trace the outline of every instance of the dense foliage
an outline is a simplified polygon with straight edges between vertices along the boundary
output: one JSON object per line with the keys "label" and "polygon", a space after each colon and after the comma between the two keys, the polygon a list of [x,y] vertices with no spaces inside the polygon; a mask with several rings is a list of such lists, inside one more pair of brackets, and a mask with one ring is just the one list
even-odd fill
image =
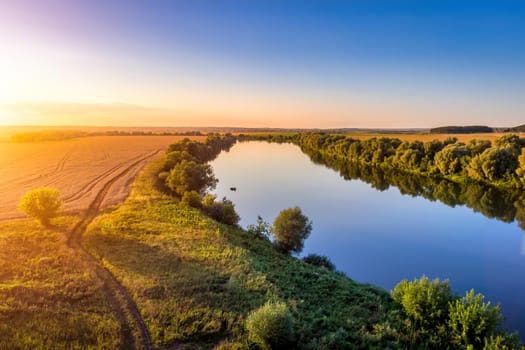
{"label": "dense foliage", "polygon": [[277,216],[273,224],[272,233],[275,239],[275,245],[278,250],[284,253],[300,253],[304,247],[304,242],[311,232],[312,228],[312,222],[304,215],[299,207],[283,209]]}
{"label": "dense foliage", "polygon": [[27,215],[37,219],[42,225],[48,225],[51,218],[58,216],[62,207],[62,203],[58,189],[43,187],[28,191],[21,199],[18,207],[22,211],[27,214]]}
{"label": "dense foliage", "polygon": [[393,299],[401,305],[410,322],[406,325],[410,343],[419,348],[479,349],[496,348],[518,349],[522,348],[517,334],[508,334],[502,328],[503,319],[499,305],[491,306],[490,302],[484,302],[484,296],[480,294],[475,294],[474,290],[467,292],[464,297],[459,298],[452,293],[448,281],[441,281],[437,279],[430,281],[426,276],[410,282],[406,280],[401,281],[392,292]]}
{"label": "dense foliage", "polygon": [[169,145],[163,163],[157,174],[158,180],[157,186],[163,191],[180,198],[183,203],[195,208],[200,208],[212,218],[220,222],[230,225],[237,225],[240,218],[235,212],[233,203],[225,198],[218,202],[214,196],[206,195],[207,190],[215,188],[217,181],[208,162],[213,159],[223,150],[228,150],[236,142],[236,138],[230,134],[223,135],[209,134],[205,143],[191,140],[186,138],[179,142]]}
{"label": "dense foliage", "polygon": [[209,164],[202,164],[192,161],[182,160],[182,161],[174,165],[165,181],[166,186],[178,195],[182,197],[187,192],[196,192],[202,194],[209,189],[215,188],[217,181],[213,174],[213,170]]}
{"label": "dense foliage", "polygon": [[488,141],[474,140],[466,144],[457,142],[456,138],[449,138],[443,141],[435,140],[426,142],[416,141],[404,141],[394,138],[374,138],[366,140],[353,139],[341,134],[315,133],[302,133],[304,134],[268,135],[240,135],[239,140],[263,140],[279,142],[291,142],[300,146],[302,150],[313,158],[326,161],[353,162],[422,175],[445,178],[457,182],[468,182],[477,181],[503,188],[525,188],[525,157],[520,157],[522,149],[525,145],[525,139],[521,139],[517,135],[509,134],[502,136],[492,144]]}

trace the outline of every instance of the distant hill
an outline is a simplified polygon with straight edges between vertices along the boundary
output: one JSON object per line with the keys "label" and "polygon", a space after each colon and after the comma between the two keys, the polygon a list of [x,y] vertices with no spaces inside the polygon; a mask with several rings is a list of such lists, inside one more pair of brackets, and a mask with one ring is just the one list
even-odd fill
{"label": "distant hill", "polygon": [[430,129],[430,132],[433,133],[462,134],[479,133],[490,133],[494,132],[493,128],[486,126],[445,126],[443,127],[439,127]]}
{"label": "distant hill", "polygon": [[525,132],[525,124],[511,128],[508,129],[508,131],[513,132]]}

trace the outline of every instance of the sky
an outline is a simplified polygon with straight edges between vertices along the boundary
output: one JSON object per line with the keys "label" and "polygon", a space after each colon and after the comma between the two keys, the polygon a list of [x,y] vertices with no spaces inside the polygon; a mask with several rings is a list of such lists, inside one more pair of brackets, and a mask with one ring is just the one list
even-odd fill
{"label": "sky", "polygon": [[422,128],[446,125],[467,125],[514,126],[525,123],[525,3],[521,1],[447,0],[404,1],[390,0],[304,1],[150,0],[1,0],[0,5],[0,125],[211,126],[351,128]]}

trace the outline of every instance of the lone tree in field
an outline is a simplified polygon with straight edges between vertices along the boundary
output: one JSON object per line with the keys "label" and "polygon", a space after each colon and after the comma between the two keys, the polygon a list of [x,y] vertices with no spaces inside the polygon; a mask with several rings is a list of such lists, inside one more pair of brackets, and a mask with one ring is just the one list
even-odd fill
{"label": "lone tree in field", "polygon": [[274,221],[272,233],[275,239],[275,246],[280,251],[288,254],[292,252],[299,253],[302,251],[304,245],[304,241],[309,235],[312,229],[312,222],[304,215],[302,213],[300,207],[295,207],[282,210]]}
{"label": "lone tree in field", "polygon": [[49,225],[49,220],[59,215],[62,204],[58,190],[51,188],[47,188],[43,187],[28,191],[21,199],[18,208],[23,212],[29,216],[36,218],[41,224],[45,226]]}

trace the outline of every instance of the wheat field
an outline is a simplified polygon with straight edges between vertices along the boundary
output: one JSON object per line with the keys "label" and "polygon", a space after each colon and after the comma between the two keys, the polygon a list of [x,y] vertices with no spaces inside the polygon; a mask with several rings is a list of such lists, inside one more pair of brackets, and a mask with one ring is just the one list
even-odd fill
{"label": "wheat field", "polygon": [[66,213],[76,213],[87,209],[103,186],[109,181],[117,178],[107,194],[101,208],[106,208],[123,200],[129,192],[129,185],[135,176],[146,163],[162,155],[167,146],[183,138],[182,136],[96,136],[60,141],[32,143],[0,143],[0,191],[2,198],[0,205],[0,220],[24,218],[24,214],[17,210],[18,201],[26,191],[43,186],[56,188],[60,191]]}

